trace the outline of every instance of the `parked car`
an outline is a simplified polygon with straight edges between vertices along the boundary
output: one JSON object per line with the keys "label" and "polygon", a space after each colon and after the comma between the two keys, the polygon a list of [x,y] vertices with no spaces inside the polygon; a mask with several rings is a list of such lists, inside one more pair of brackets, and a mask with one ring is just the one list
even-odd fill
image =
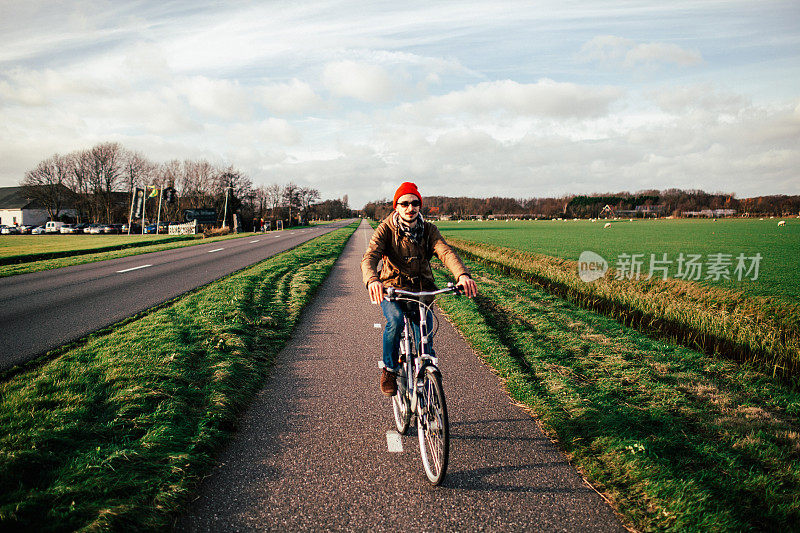
{"label": "parked car", "polygon": [[19,229],[15,226],[4,226],[0,227],[0,234],[8,235],[13,234],[19,234]]}
{"label": "parked car", "polygon": [[46,233],[46,229],[44,225],[35,227],[31,230],[31,234],[36,235],[38,235]]}
{"label": "parked car", "polygon": [[[136,223],[133,223],[130,232],[133,234],[140,234],[142,229],[140,225]],[[123,224],[121,228],[121,232],[127,234],[128,232],[128,224]]]}
{"label": "parked car", "polygon": [[109,229],[108,233],[117,234],[122,233],[123,224],[110,224],[108,225]]}
{"label": "parked car", "polygon": [[24,226],[19,226],[19,230],[21,234],[30,234],[32,229],[36,226],[33,225],[22,225]]}
{"label": "parked car", "polygon": [[84,230],[85,233],[94,234],[98,234],[102,233],[102,229],[103,225],[99,224],[90,224],[89,227]]}
{"label": "parked car", "polygon": [[78,224],[74,227],[76,228],[76,233],[86,233],[86,229],[91,225],[88,223],[80,223],[82,224]]}
{"label": "parked car", "polygon": [[59,232],[62,234],[74,234],[78,232],[74,224],[62,224],[60,228],[59,227]]}
{"label": "parked car", "polygon": [[48,221],[45,225],[45,233],[60,233],[60,229],[65,223],[58,221]]}

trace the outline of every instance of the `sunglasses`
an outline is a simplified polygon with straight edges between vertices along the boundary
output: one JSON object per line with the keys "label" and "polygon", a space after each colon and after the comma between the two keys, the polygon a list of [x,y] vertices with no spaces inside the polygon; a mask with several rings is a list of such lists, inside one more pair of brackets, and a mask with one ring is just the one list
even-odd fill
{"label": "sunglasses", "polygon": [[398,202],[397,205],[402,207],[406,209],[409,205],[414,207],[418,207],[421,205],[421,201],[415,200],[410,202],[408,201]]}

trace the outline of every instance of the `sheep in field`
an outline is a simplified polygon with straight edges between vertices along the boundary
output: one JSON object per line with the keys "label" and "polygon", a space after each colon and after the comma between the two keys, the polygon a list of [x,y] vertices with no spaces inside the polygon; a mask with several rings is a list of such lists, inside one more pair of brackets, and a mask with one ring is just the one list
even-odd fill
{"label": "sheep in field", "polygon": [[611,227],[611,223],[609,222],[610,223],[605,223],[604,228],[604,229],[609,228]]}
{"label": "sheep in field", "polygon": [[780,220],[782,221],[779,221],[777,225],[778,227],[785,226],[786,223],[785,220]]}

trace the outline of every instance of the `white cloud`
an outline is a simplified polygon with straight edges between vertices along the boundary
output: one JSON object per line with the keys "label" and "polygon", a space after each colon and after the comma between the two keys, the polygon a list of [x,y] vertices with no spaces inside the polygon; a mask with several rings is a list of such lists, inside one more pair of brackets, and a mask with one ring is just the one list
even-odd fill
{"label": "white cloud", "polygon": [[347,60],[329,63],[325,66],[322,78],[325,85],[334,96],[352,98],[366,102],[373,103],[390,101],[394,97],[395,91],[395,83],[385,69],[376,65]]}
{"label": "white cloud", "polygon": [[208,126],[209,131],[214,132],[218,135],[223,135],[230,146],[265,146],[275,143],[287,145],[297,144],[301,138],[299,133],[287,120],[271,117],[265,120],[256,122],[249,122],[220,126]]}
{"label": "white cloud", "polygon": [[655,42],[645,43],[638,43],[633,40],[612,35],[602,35],[592,39],[582,46],[580,56],[584,61],[597,61],[603,63],[619,65],[629,68],[633,68],[642,65],[652,66],[660,64],[672,64],[685,67],[698,65],[703,63],[703,58],[699,51],[686,49],[672,43]]}
{"label": "white cloud", "polygon": [[481,83],[441,96],[434,96],[416,104],[407,104],[400,109],[404,112],[412,112],[421,116],[432,116],[462,114],[491,114],[501,111],[517,115],[524,115],[567,118],[600,116],[608,113],[610,105],[622,96],[623,92],[620,88],[582,86],[571,83],[562,83],[547,79],[543,79],[534,84],[524,84],[511,80]]}
{"label": "white cloud", "polygon": [[322,98],[317,95],[309,83],[294,78],[288,83],[270,84],[260,87],[256,90],[260,95],[260,101],[270,111],[281,114],[297,114],[320,109],[324,104]]}
{"label": "white cloud", "polygon": [[682,113],[695,109],[711,112],[736,114],[750,103],[747,99],[739,94],[720,90],[709,83],[686,86],[679,86],[665,87],[649,93],[661,109],[670,113]]}
{"label": "white cloud", "polygon": [[224,79],[211,79],[204,76],[196,76],[182,80],[179,84],[179,90],[186,96],[188,103],[196,109],[207,115],[224,119],[239,119],[247,117],[251,113],[250,98],[246,90],[241,87],[238,82]]}
{"label": "white cloud", "polygon": [[0,77],[0,96],[9,101],[27,106],[42,106],[53,102],[64,97],[77,96],[96,97],[107,92],[107,83],[97,79],[91,74],[80,76],[73,72],[58,71],[53,69],[35,70],[15,68]]}
{"label": "white cloud", "polygon": [[[739,195],[796,191],[800,110],[797,88],[797,30],[789,24],[793,7],[698,0],[683,5],[630,2],[610,10],[593,4],[489,3],[372,5],[346,0],[342,2],[176,4],[155,2],[90,4],[35,1],[7,3],[0,25],[0,185],[10,185],[43,158],[113,139],[156,160],[206,158],[240,167],[258,182],[289,181],[318,185],[325,198],[349,194],[353,205],[392,194],[401,179],[417,179],[427,194],[450,194],[526,196],[679,186],[735,190]],[[744,16],[754,31],[741,33]],[[704,31],[713,19],[714,32]]]}

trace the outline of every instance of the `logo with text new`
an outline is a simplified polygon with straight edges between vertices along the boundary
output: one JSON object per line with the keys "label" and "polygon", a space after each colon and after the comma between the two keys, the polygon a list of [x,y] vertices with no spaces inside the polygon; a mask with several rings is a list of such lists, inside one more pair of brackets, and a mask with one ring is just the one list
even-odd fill
{"label": "logo with text new", "polygon": [[591,251],[584,251],[579,255],[578,266],[578,273],[581,280],[588,283],[603,277],[608,270],[608,263],[603,257],[596,253]]}

